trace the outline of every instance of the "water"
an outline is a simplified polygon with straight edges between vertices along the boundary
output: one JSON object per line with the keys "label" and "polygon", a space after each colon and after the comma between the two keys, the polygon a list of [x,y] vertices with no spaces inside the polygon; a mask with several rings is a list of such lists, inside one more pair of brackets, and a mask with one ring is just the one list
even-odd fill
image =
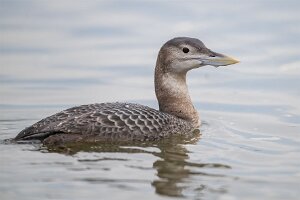
{"label": "water", "polygon": [[[300,59],[300,26],[299,1],[228,1],[224,2],[198,1],[142,1],[87,1],[10,1],[0,0],[0,7],[0,139],[0,199],[172,199],[176,197],[190,199],[219,199],[224,200],[247,199],[298,199],[300,178],[300,102]],[[120,101],[136,102],[157,108],[153,85],[153,70],[158,50],[164,41],[176,36],[188,36],[200,38],[212,50],[234,56],[241,60],[240,64],[221,68],[206,67],[190,72],[188,78],[191,95],[203,121],[200,137],[176,139],[155,144],[135,144],[121,145],[103,144],[86,148],[73,149],[69,152],[50,152],[36,144],[4,144],[3,140],[15,136],[20,130],[42,118],[71,106],[97,102]]]}

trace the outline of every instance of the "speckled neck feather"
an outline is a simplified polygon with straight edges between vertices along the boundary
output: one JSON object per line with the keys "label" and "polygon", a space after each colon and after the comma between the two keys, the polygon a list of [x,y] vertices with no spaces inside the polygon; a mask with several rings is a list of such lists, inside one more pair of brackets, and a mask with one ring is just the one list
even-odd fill
{"label": "speckled neck feather", "polygon": [[200,121],[199,116],[197,111],[194,107],[188,91],[188,88],[186,82],[186,72],[180,73],[174,73],[170,70],[168,70],[169,66],[164,57],[167,56],[161,51],[157,59],[155,71],[155,89],[156,95],[159,105],[159,110],[190,122],[193,124],[194,128],[200,127]]}

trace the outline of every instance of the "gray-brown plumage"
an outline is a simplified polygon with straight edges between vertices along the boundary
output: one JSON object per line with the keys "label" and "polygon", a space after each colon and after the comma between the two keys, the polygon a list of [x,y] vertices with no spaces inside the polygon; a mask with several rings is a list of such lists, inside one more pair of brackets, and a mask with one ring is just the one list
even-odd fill
{"label": "gray-brown plumage", "polygon": [[210,51],[199,39],[184,37],[172,39],[163,45],[159,52],[155,70],[155,90],[159,105],[159,111],[142,105],[129,103],[105,103],[84,105],[68,109],[46,118],[21,131],[15,138],[15,140],[44,140],[44,143],[50,143],[54,141],[104,141],[108,140],[115,141],[129,141],[136,140],[141,141],[156,140],[176,134],[185,134],[192,131],[200,126],[200,122],[197,110],[193,106],[186,83],[186,74],[189,70],[206,65],[210,65],[217,66],[233,64],[239,62],[229,57]]}

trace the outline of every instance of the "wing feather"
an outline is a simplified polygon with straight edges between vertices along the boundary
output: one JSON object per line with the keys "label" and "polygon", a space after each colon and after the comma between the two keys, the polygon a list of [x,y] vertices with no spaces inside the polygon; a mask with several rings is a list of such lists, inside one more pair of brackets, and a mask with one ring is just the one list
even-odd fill
{"label": "wing feather", "polygon": [[15,139],[17,140],[34,139],[43,139],[51,135],[59,133],[66,133],[79,134],[88,136],[93,135],[97,135],[97,137],[110,139],[119,138],[125,139],[160,138],[173,133],[179,132],[188,131],[192,128],[189,123],[173,116],[148,107],[137,104],[125,103],[104,103],[100,104],[93,104],[77,106],[60,112],[44,119],[36,123],[20,132]]}

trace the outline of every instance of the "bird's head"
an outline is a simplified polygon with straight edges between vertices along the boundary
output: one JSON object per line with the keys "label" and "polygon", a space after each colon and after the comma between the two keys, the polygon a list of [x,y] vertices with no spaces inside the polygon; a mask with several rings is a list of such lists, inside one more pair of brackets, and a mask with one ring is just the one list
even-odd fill
{"label": "bird's head", "polygon": [[178,37],[173,39],[172,39],[167,42],[161,47],[158,58],[158,62],[162,62],[163,71],[166,72],[185,73],[190,70],[196,68],[207,65],[216,66],[214,67],[223,66],[234,64],[240,62],[230,57],[216,52],[209,49],[204,45],[202,41],[194,38],[184,37]]}

